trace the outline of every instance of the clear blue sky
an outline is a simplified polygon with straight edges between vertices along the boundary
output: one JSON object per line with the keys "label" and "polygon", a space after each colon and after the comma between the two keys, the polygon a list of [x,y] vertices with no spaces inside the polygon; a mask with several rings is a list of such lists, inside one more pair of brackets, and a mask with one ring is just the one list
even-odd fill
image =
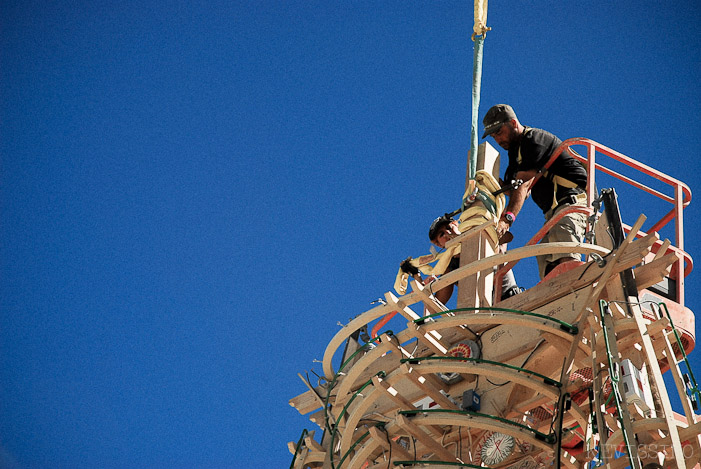
{"label": "clear blue sky", "polygon": [[[434,217],[458,206],[463,190],[469,137],[472,58],[472,2],[440,1],[304,1],[40,2],[25,0],[0,2],[0,468],[289,467],[287,444],[313,425],[288,405],[288,399],[306,390],[296,374],[312,368],[339,327],[392,287],[400,260],[428,252],[427,226]],[[589,137],[699,188],[700,8],[693,2],[632,2],[490,1],[480,118],[493,103],[511,103],[523,123],[549,130],[562,138]],[[694,200],[685,213],[688,252],[699,260],[700,203]],[[662,216],[635,194],[621,190],[625,222],[632,224],[639,213]],[[516,244],[523,244],[543,221],[534,204],[515,224]],[[699,311],[701,274],[694,272],[687,280],[687,306]],[[524,287],[535,284],[534,262],[517,272]]]}

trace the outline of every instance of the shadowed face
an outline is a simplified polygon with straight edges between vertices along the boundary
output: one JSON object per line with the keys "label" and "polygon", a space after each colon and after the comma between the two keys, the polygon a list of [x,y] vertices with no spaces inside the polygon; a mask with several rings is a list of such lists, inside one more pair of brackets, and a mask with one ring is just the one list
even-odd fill
{"label": "shadowed face", "polygon": [[507,122],[502,125],[498,131],[493,133],[492,136],[499,146],[506,150],[509,150],[511,143],[518,137],[518,133],[512,122]]}
{"label": "shadowed face", "polygon": [[444,248],[446,243],[460,234],[458,227],[456,222],[452,222],[444,225],[437,229],[436,237],[432,241],[435,245],[441,248]]}

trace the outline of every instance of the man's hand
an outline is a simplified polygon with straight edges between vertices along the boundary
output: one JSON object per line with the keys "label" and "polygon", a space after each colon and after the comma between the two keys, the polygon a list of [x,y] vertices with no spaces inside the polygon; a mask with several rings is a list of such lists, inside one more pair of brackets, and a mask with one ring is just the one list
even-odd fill
{"label": "man's hand", "polygon": [[510,226],[505,220],[501,219],[500,219],[497,224],[496,231],[499,239],[503,236],[505,232],[509,231]]}

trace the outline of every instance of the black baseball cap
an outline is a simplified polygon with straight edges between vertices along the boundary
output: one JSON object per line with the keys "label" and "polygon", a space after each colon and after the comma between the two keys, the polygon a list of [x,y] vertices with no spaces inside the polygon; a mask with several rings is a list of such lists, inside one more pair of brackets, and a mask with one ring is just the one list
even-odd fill
{"label": "black baseball cap", "polygon": [[512,119],[517,118],[515,113],[510,105],[504,104],[499,104],[490,108],[487,112],[483,120],[484,130],[483,139],[495,132],[497,132],[504,123],[508,122]]}

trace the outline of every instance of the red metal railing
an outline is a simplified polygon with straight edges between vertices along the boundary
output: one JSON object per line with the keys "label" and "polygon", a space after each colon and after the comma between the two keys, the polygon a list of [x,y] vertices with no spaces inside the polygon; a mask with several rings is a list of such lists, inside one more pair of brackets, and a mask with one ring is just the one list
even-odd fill
{"label": "red metal railing", "polygon": [[[550,229],[566,215],[573,213],[584,213],[590,216],[593,212],[592,207],[573,206],[559,212],[544,224],[538,232],[527,242],[525,246],[535,245],[540,242]],[[520,260],[513,260],[498,269],[495,275],[495,286],[494,291],[496,300],[500,299],[503,276],[517,264]]]}
{"label": "red metal railing", "polygon": [[[636,237],[658,231],[674,219],[675,243],[666,250],[675,253],[679,260],[675,263],[671,277],[676,279],[676,294],[677,302],[684,306],[684,278],[693,270],[693,262],[691,256],[684,251],[683,210],[691,202],[691,191],[686,184],[642,163],[589,139],[583,138],[573,138],[564,141],[553,154],[544,168],[548,168],[563,151],[567,151],[575,158],[585,164],[588,174],[586,191],[589,208],[596,195],[596,171],[600,171],[673,205],[672,209],[645,232],[636,232]],[[671,188],[674,195],[670,196],[649,187],[628,176],[622,174],[604,166],[597,161],[597,155],[603,155],[609,157],[638,172],[659,180]],[[535,244],[540,241],[554,223],[551,219],[526,245]],[[501,278],[517,261],[513,261],[498,270],[496,278],[497,283],[501,283]],[[583,157],[569,148],[575,145],[585,146],[587,157]],[[653,245],[652,251],[656,253],[662,245],[662,240]],[[631,227],[627,225],[623,227],[629,232]]]}
{"label": "red metal railing", "polygon": [[[693,270],[693,261],[690,255],[684,251],[683,210],[691,202],[691,191],[687,185],[678,180],[592,140],[584,138],[572,138],[566,140],[558,147],[544,167],[546,169],[565,151],[584,164],[587,169],[588,175],[586,191],[588,207],[573,207],[562,211],[548,221],[533,237],[526,245],[533,245],[539,242],[556,222],[568,213],[593,213],[592,202],[596,196],[596,171],[600,171],[622,181],[627,184],[673,205],[671,210],[649,228],[647,232],[639,231],[635,237],[641,237],[653,232],[657,232],[674,219],[675,225],[675,244],[668,247],[665,253],[672,252],[677,256],[678,260],[674,265],[671,275],[676,281],[676,302],[684,306],[684,278]],[[656,179],[672,188],[674,195],[669,196],[629,177],[604,166],[597,161],[597,154],[609,157],[636,171]],[[519,261],[516,260],[506,264],[496,271],[494,295],[499,298],[503,276]],[[376,324],[372,331],[373,339],[380,330],[396,313],[396,311],[387,315]],[[569,148],[575,145],[586,146],[586,159]],[[660,240],[652,246],[652,252],[656,254],[664,243]],[[624,230],[629,234],[631,227],[624,224]]]}

